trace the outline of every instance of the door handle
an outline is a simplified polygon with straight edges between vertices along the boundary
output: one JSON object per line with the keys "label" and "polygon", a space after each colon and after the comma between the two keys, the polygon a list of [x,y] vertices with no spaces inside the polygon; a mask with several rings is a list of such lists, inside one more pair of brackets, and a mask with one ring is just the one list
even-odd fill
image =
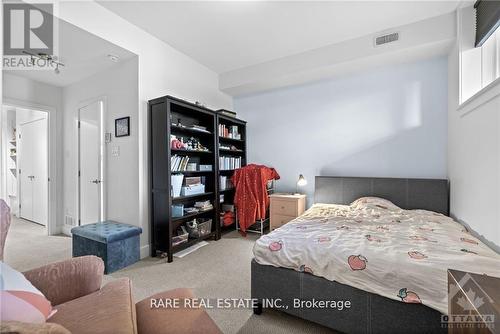
{"label": "door handle", "polygon": [[101,182],[101,181],[97,179],[89,182],[96,184],[100,184]]}
{"label": "door handle", "polygon": [[35,177],[35,176],[32,175],[28,176],[28,179],[29,177],[32,182]]}

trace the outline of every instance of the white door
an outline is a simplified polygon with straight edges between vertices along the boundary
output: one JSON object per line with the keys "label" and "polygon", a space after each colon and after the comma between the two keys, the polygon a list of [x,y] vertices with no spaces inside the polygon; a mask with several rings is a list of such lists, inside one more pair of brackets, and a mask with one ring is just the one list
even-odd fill
{"label": "white door", "polygon": [[21,171],[19,175],[20,179],[20,217],[43,225],[47,225],[48,213],[48,148],[47,119],[40,119],[20,125],[20,132],[21,138],[19,139],[20,149],[18,154],[19,162],[19,167]]}
{"label": "white door", "polygon": [[88,224],[98,222],[104,220],[103,189],[103,157],[104,151],[101,126],[103,113],[103,105],[102,101],[97,101],[79,109],[79,210],[80,225]]}

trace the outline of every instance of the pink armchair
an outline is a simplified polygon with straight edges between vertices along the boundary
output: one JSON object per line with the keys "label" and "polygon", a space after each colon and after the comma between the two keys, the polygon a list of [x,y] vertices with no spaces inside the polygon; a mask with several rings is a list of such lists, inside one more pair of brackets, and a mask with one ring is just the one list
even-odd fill
{"label": "pink armchair", "polygon": [[0,261],[3,261],[5,243],[8,231],[10,226],[11,220],[10,209],[9,207],[4,200],[0,199]]}
{"label": "pink armchair", "polygon": [[[135,304],[133,300],[131,283],[128,278],[117,279],[101,287],[104,268],[104,263],[100,258],[93,256],[83,256],[37,268],[24,273],[25,277],[47,297],[57,311],[48,321],[53,325],[58,324],[58,331],[50,331],[46,333],[65,333],[64,328],[73,334],[108,333],[118,334],[125,333],[155,334],[172,333],[178,334],[185,333],[193,333],[220,334],[221,332],[217,326],[203,309],[190,309],[186,308],[172,309],[150,309],[150,298],[178,298],[182,299],[195,298],[189,289],[178,289],[161,293],[143,300]],[[42,333],[31,331],[21,331],[21,333]],[[19,326],[18,322],[11,326]]]}

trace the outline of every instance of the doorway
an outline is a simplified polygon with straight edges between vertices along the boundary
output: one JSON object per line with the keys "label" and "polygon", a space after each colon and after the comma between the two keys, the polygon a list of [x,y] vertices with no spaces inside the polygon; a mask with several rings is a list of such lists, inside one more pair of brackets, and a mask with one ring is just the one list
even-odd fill
{"label": "doorway", "polygon": [[49,112],[20,106],[4,105],[2,109],[2,151],[2,180],[6,186],[2,191],[12,211],[13,215],[33,223],[43,225],[49,231],[49,159]]}
{"label": "doorway", "polygon": [[39,115],[40,118],[28,121],[19,125],[19,149],[18,153],[19,159],[19,173],[20,195],[19,212],[21,218],[46,226],[48,217],[48,132],[46,115]]}
{"label": "doorway", "polygon": [[105,154],[104,127],[103,129],[105,106],[104,99],[100,99],[84,104],[78,109],[78,164],[79,168],[78,177],[78,197],[79,225],[90,224],[105,220],[106,213],[105,198],[105,182],[104,178],[105,164]]}

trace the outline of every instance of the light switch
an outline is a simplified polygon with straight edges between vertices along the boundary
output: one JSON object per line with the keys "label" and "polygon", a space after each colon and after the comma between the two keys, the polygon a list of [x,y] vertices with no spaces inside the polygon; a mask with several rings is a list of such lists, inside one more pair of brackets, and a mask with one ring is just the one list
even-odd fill
{"label": "light switch", "polygon": [[117,157],[120,156],[120,147],[118,146],[113,146],[111,152],[111,153],[113,157]]}

